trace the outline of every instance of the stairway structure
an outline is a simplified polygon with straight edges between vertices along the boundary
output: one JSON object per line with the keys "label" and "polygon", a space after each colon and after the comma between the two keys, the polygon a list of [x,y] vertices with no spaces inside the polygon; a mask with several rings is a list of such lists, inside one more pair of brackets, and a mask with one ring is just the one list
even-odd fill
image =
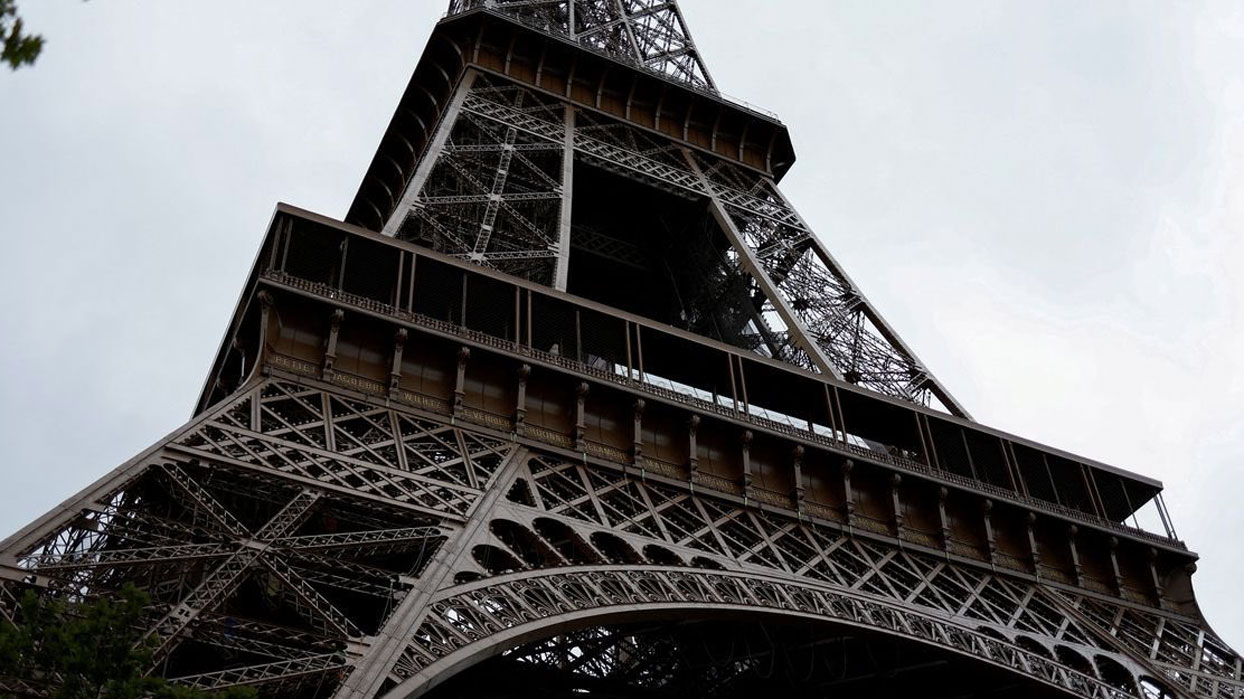
{"label": "stairway structure", "polygon": [[[1177,538],[1161,503],[1161,483],[977,424],[871,305],[776,187],[795,158],[787,130],[775,116],[721,96],[672,0],[455,0],[431,37],[344,222],[279,205],[190,422],[0,544],[0,624],[25,588],[74,599],[107,596],[130,582],[152,595],[144,633],[158,648],[150,671],[199,689],[252,685],[265,697],[875,697],[1244,697],[1241,659],[1210,630],[1191,592],[1196,556]],[[0,694],[40,695],[17,678],[0,678]],[[1161,532],[1134,527],[1140,509],[1154,509]]]}

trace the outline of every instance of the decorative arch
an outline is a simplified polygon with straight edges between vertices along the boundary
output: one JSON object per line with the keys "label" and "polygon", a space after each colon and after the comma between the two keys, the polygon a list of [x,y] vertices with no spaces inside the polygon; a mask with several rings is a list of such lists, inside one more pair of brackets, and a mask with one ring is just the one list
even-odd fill
{"label": "decorative arch", "polygon": [[1060,644],[1055,647],[1056,656],[1059,662],[1080,672],[1087,674],[1094,674],[1094,669],[1092,663],[1081,653],[1065,645]]}
{"label": "decorative arch", "polygon": [[636,552],[632,546],[618,536],[607,532],[599,531],[590,534],[590,542],[612,563],[638,565],[644,563],[644,559]]}
{"label": "decorative arch", "polygon": [[545,517],[538,517],[532,522],[537,533],[556,551],[567,561],[574,565],[595,565],[603,563],[601,557],[570,527],[561,521]]}
{"label": "decorative arch", "polygon": [[1104,655],[1097,655],[1094,660],[1099,676],[1109,685],[1122,689],[1129,689],[1136,686],[1136,678],[1119,662]]}
{"label": "decorative arch", "polygon": [[562,557],[543,540],[525,526],[511,520],[498,518],[489,522],[489,531],[527,566],[534,568],[549,568],[563,564]]}
{"label": "decorative arch", "polygon": [[1015,644],[1028,651],[1050,660],[1055,660],[1054,656],[1049,649],[1031,637],[1024,635],[1018,635],[1015,640]]}
{"label": "decorative arch", "polygon": [[602,568],[566,568],[555,571],[527,571],[474,582],[443,591],[429,606],[393,671],[399,683],[383,696],[396,699],[421,696],[443,680],[516,646],[583,628],[633,620],[683,619],[707,615],[728,615],[763,618],[812,620],[879,633],[963,656],[1011,672],[1069,695],[1094,699],[1120,699],[1137,694],[1069,668],[1021,646],[931,614],[926,614],[856,591],[832,589],[756,575],[673,567],[632,568],[613,566]]}

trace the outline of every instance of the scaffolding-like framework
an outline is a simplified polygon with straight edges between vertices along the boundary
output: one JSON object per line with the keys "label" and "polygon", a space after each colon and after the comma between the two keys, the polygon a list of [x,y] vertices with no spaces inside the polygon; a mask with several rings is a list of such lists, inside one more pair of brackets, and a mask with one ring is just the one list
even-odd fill
{"label": "scaffolding-like framework", "polygon": [[[0,624],[20,623],[25,590],[73,602],[109,597],[131,583],[151,595],[138,635],[156,649],[147,671],[202,690],[255,686],[265,698],[560,697],[728,698],[767,695],[1220,699],[1244,697],[1244,661],[1211,631],[1191,592],[1196,557],[1174,533],[1156,481],[975,423],[891,329],[776,187],[794,157],[785,128],[773,117],[720,97],[674,3],[651,0],[456,0],[437,27],[344,223],[280,204],[190,422],[0,544]],[[0,695],[51,697],[57,677],[0,677]],[[1157,512],[1158,532],[1137,526],[1142,507]]]}

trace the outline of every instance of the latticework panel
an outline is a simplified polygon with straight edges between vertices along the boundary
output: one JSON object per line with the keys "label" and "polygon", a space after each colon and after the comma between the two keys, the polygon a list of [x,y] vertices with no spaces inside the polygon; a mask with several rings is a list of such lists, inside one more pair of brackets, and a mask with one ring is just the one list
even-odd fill
{"label": "latticework panel", "polygon": [[[415,590],[426,566],[465,519],[513,449],[504,442],[327,392],[272,379],[249,388],[102,480],[49,517],[10,538],[0,550],[0,565],[51,594],[78,600],[110,595],[129,583],[147,592],[151,599],[144,635],[155,647],[153,671],[199,689],[253,684],[269,696],[325,696],[353,664],[347,649],[382,628],[396,605]],[[18,582],[0,586],[0,607],[9,617]]]}
{"label": "latticework panel", "polygon": [[429,152],[386,231],[447,253],[547,284],[564,278],[570,246],[570,205],[560,199],[566,193],[565,146],[571,141],[576,159],[657,188],[705,199],[730,248],[723,264],[750,282],[752,340],[734,342],[812,371],[826,373],[877,392],[924,405],[934,405],[963,417],[967,414],[888,325],[777,188],[771,177],[692,149],[669,138],[584,109],[577,109],[491,76],[472,76],[443,148]]}
{"label": "latticework panel", "polygon": [[572,40],[582,47],[628,64],[681,82],[691,87],[716,93],[716,88],[696,49],[677,3],[672,0],[452,0],[449,12],[455,14],[478,8],[489,9],[540,31]]}
{"label": "latticework panel", "polygon": [[1069,591],[1060,591],[1061,598],[1072,609],[1069,613],[1083,619],[1085,626],[1093,627],[1114,639],[1131,653],[1145,658],[1183,688],[1195,695],[1222,698],[1244,696],[1244,686],[1241,682],[1242,659],[1204,623],[1152,613],[1142,609],[1113,605]]}
{"label": "latticework panel", "polygon": [[[626,467],[568,461],[433,415],[274,377],[249,387],[97,484],[62,509],[5,542],[2,563],[53,594],[92,598],[132,582],[153,596],[145,633],[157,642],[157,672],[202,689],[253,684],[267,696],[368,697],[445,672],[464,659],[501,652],[514,634],[548,639],[638,613],[683,616],[723,612],[800,618],[864,629],[935,648],[1083,697],[1171,696],[1153,677],[1190,696],[1240,696],[1239,659],[1198,621],[993,568],[985,562],[919,552],[891,537],[862,535],[846,525],[764,510],[744,501],[628,474]],[[1,585],[0,608],[10,614],[17,583]]]}
{"label": "latticework panel", "polygon": [[587,612],[594,619],[606,619],[639,609],[669,609],[678,617],[709,611],[744,610],[754,614],[821,619],[843,625],[862,627],[936,646],[1023,674],[1082,697],[1135,697],[1135,691],[1077,671],[1057,661],[1000,638],[912,609],[824,588],[742,574],[659,568],[643,570],[621,568],[589,571],[541,572],[509,576],[499,581],[475,583],[435,601],[394,672],[396,678],[405,679],[465,651],[481,639],[544,624],[553,636],[569,628],[556,628],[557,618]]}
{"label": "latticework panel", "polygon": [[[1184,686],[1199,696],[1234,696],[1244,688],[1232,675],[1239,659],[1217,641],[1206,640],[1198,621],[1145,611],[1123,602],[1087,596],[1069,605],[1064,592],[1030,577],[1005,574],[947,557],[936,557],[856,534],[847,529],[765,512],[683,489],[629,477],[625,473],[533,454],[519,467],[507,492],[508,506],[494,513],[487,534],[472,539],[472,561],[460,566],[454,581],[464,586],[442,593],[441,622],[426,621],[392,677],[403,680],[491,632],[548,619],[579,609],[652,603],[719,604],[725,598],[676,594],[685,587],[668,575],[739,574],[738,580],[773,579],[837,595],[834,599],[875,603],[911,616],[903,630],[925,628],[911,618],[940,620],[950,635],[927,635],[921,639],[996,661],[994,652],[979,652],[978,641],[952,642],[952,637],[981,639],[1018,648],[1010,666],[1041,677],[1033,657],[1051,661],[1074,673],[1053,680],[1064,688],[1084,677],[1095,681],[1073,690],[1083,696],[1163,692],[1153,677]],[[1076,610],[1076,605],[1118,619],[1148,619],[1150,627],[1131,625],[1132,639]],[[531,591],[537,576],[527,571],[546,571],[549,598]],[[503,601],[500,581],[516,578],[518,600]],[[588,572],[560,578],[553,572],[568,566],[608,572],[600,575]],[[799,610],[825,608],[782,601],[771,606]],[[545,612],[531,611],[532,594],[550,605]],[[1177,658],[1176,628],[1193,635],[1181,638],[1185,653]],[[640,575],[647,566],[678,566],[675,570]],[[1214,662],[1194,657],[1196,647],[1214,655]],[[861,619],[858,609],[835,619]],[[763,606],[764,595],[742,596]],[[1188,673],[1198,673],[1201,684],[1188,681]]]}
{"label": "latticework panel", "polygon": [[[563,199],[565,105],[507,83],[494,84],[481,76],[470,90],[471,104],[461,112],[413,202],[399,235],[437,250],[534,281],[553,285],[558,255]],[[499,104],[524,116],[528,129],[501,122],[472,107],[477,101]]]}

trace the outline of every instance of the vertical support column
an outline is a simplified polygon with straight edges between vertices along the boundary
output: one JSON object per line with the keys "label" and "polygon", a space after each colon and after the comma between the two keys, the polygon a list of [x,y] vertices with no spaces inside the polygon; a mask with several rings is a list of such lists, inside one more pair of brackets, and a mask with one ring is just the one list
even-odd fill
{"label": "vertical support column", "polygon": [[942,546],[945,551],[949,552],[951,539],[951,532],[946,510],[946,503],[949,492],[946,487],[940,487],[938,491],[938,503],[939,533]]}
{"label": "vertical support column", "polygon": [[1123,579],[1119,565],[1117,552],[1119,544],[1118,538],[1112,535],[1109,540],[1109,553],[1114,584],[1116,593],[1122,597],[1123,592]]}
{"label": "vertical support column", "polygon": [[1076,541],[1076,537],[1078,534],[1078,527],[1074,524],[1068,526],[1068,541],[1076,584],[1082,586],[1083,584],[1083,571]]}
{"label": "vertical support column", "polygon": [[904,534],[904,517],[900,494],[900,488],[902,481],[902,476],[896,473],[891,476],[890,483],[890,491],[892,511],[892,523],[894,527],[896,536],[901,540]]}
{"label": "vertical support column", "polygon": [[1157,601],[1161,604],[1164,592],[1160,576],[1157,569],[1158,552],[1156,548],[1150,547],[1148,553],[1148,567],[1152,585]]}
{"label": "vertical support column", "polygon": [[846,518],[848,526],[853,526],[855,521],[855,505],[853,489],[852,488],[851,475],[854,468],[854,462],[848,459],[843,462],[841,466],[844,490],[844,514]]}
{"label": "vertical support column", "polygon": [[455,417],[459,417],[463,407],[465,392],[465,375],[466,367],[471,355],[470,347],[462,346],[457,353],[457,365],[454,394],[452,410]]}
{"label": "vertical support column", "polygon": [[409,251],[408,255],[410,260],[409,272],[406,290],[406,311],[414,314],[415,288],[416,271],[418,256],[414,253]]}
{"label": "vertical support column", "polygon": [[634,354],[632,349],[631,332],[631,321],[624,321],[625,335],[626,375],[627,383],[635,381],[634,358]]}
{"label": "vertical support column", "polygon": [[324,357],[322,369],[322,376],[325,381],[332,382],[334,374],[334,367],[340,328],[342,322],[344,318],[344,311],[340,309],[335,309],[332,313],[330,319],[330,330]]}
{"label": "vertical support column", "polygon": [[283,275],[287,268],[288,255],[291,239],[294,233],[292,220],[287,219],[285,229],[285,234],[282,246],[282,251],[279,266],[279,270]]}
{"label": "vertical support column", "polygon": [[527,410],[527,387],[528,381],[531,371],[531,365],[523,363],[519,368],[517,373],[518,379],[516,406],[514,420],[514,432],[518,435],[524,434],[525,430],[525,421]]}
{"label": "vertical support column", "polygon": [[[565,112],[564,121],[565,134],[563,144],[562,185],[562,198],[560,214],[560,224],[557,245],[557,256],[553,287],[560,291],[566,291],[568,282],[572,220],[573,198],[573,167],[575,152],[574,142],[576,109],[568,103],[564,107]],[[576,3],[570,2],[572,8]]]}
{"label": "vertical support column", "polygon": [[389,303],[399,311],[405,310],[402,303],[402,291],[405,274],[405,262],[409,252],[400,249],[397,254],[398,264],[396,282],[393,287]]}
{"label": "vertical support column", "polygon": [[256,362],[261,364],[263,360],[263,355],[270,336],[270,329],[269,325],[271,318],[271,312],[275,302],[272,294],[267,290],[261,290],[257,295],[260,304],[261,318],[260,329],[261,333],[260,340],[260,346],[257,353]]}
{"label": "vertical support column", "polygon": [[692,414],[688,420],[688,456],[689,478],[691,484],[693,485],[697,482],[699,461],[698,456],[697,431],[702,417]]}
{"label": "vertical support column", "polygon": [[750,457],[750,446],[754,438],[754,433],[750,430],[744,430],[741,439],[742,477],[742,481],[745,501],[751,498],[753,476]]}
{"label": "vertical support column", "polygon": [[288,235],[287,230],[287,220],[282,217],[276,224],[274,228],[274,235],[272,239],[272,244],[269,253],[267,267],[264,271],[269,272],[283,271],[279,266],[281,262],[281,257],[279,253],[282,247],[284,238]]}
{"label": "vertical support column", "polygon": [[637,366],[639,374],[639,381],[642,383],[646,382],[646,374],[644,366],[644,356],[642,338],[642,326],[635,324],[631,324],[635,331],[635,357],[637,362]]}
{"label": "vertical support column", "polygon": [[585,435],[586,431],[585,416],[585,400],[590,390],[589,385],[585,382],[580,382],[576,388],[576,400],[574,434],[573,438],[574,448],[580,452],[585,452]]}
{"label": "vertical support column", "polygon": [[[262,290],[257,294],[260,305],[260,335],[255,356],[255,370],[266,375],[267,371],[266,366],[268,350],[273,334],[270,327],[273,307],[275,302],[273,295],[268,290]],[[258,415],[260,400],[254,401],[255,413],[252,419],[252,429],[260,431]]]}
{"label": "vertical support column", "polygon": [[642,470],[644,469],[643,448],[643,415],[646,403],[642,398],[634,400],[633,409],[632,455],[634,465]]}
{"label": "vertical support column", "polygon": [[795,502],[796,511],[803,515],[804,509],[805,487],[802,471],[802,463],[805,453],[805,448],[801,445],[796,445],[792,452],[792,460],[794,483],[794,490],[793,495]]}
{"label": "vertical support column", "polygon": [[1035,525],[1037,518],[1035,512],[1029,511],[1026,517],[1026,531],[1030,557],[1030,562],[1033,568],[1034,575],[1039,579],[1041,576],[1041,562],[1039,550],[1035,535]]}
{"label": "vertical support column", "polygon": [[[266,373],[265,367],[267,348],[270,342],[271,331],[270,326],[274,301],[272,294],[266,290],[261,290],[257,295],[260,305],[260,331],[255,356],[255,365],[251,371],[255,373]],[[257,433],[262,431],[262,391],[255,393],[250,403],[249,428]],[[246,381],[245,367],[244,365],[240,383]],[[243,354],[243,364],[245,361],[245,354]]]}
{"label": "vertical support column", "polygon": [[430,174],[446,143],[477,74],[475,70],[466,70],[452,98],[442,114],[436,129],[411,177],[406,184],[403,194],[382,230],[383,235],[391,237],[396,236],[411,209],[415,204],[424,183]]}
{"label": "vertical support column", "polygon": [[992,511],[994,504],[991,499],[985,499],[982,505],[982,510],[986,539],[988,558],[991,565],[995,565],[996,561],[997,545],[995,532],[992,523]]}
{"label": "vertical support column", "polygon": [[393,357],[390,374],[389,389],[390,396],[398,390],[402,374],[401,370],[404,347],[408,337],[408,333],[405,328],[401,328],[395,333]]}
{"label": "vertical support column", "polygon": [[340,254],[336,286],[337,290],[342,290],[344,286],[344,279],[346,268],[348,249],[350,238],[346,237],[342,241],[339,248]]}

